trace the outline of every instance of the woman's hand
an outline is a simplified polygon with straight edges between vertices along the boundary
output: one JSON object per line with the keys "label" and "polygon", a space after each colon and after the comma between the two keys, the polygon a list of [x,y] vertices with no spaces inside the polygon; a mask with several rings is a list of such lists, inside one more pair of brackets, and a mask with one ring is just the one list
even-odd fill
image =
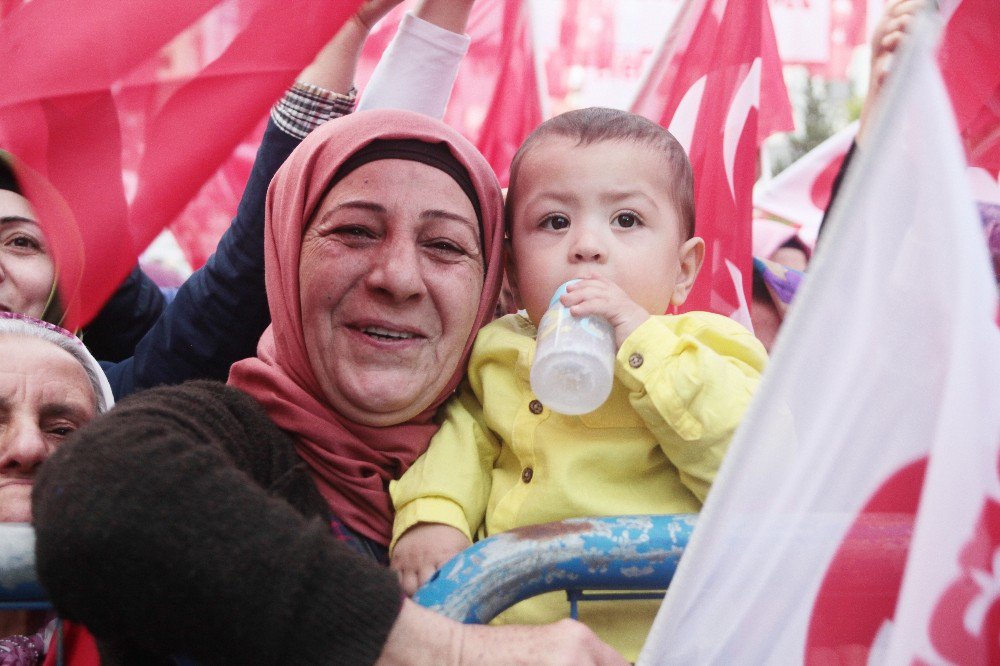
{"label": "woman's hand", "polygon": [[461,629],[466,635],[461,642],[462,648],[457,664],[481,665],[537,664],[553,666],[622,666],[629,663],[611,647],[603,642],[584,624],[567,618],[553,624],[534,626],[522,626],[514,625],[499,627],[479,625],[462,625]]}
{"label": "woman's hand", "polygon": [[370,32],[376,23],[389,13],[393,8],[400,4],[404,0],[365,0],[351,19],[357,21],[366,33]]}
{"label": "woman's hand", "polygon": [[871,46],[871,65],[868,91],[862,109],[857,140],[859,145],[863,142],[872,109],[880,96],[892,67],[893,56],[908,33],[917,14],[927,7],[926,0],[890,0],[886,6],[882,17],[873,34]]}
{"label": "woman's hand", "polygon": [[399,539],[394,547],[390,566],[395,571],[406,594],[412,596],[445,563],[458,553],[471,545],[469,539],[458,529],[447,525],[435,523],[419,523],[405,532]]}
{"label": "woman's hand", "polygon": [[407,599],[388,637],[377,664],[381,666],[405,665],[410,666],[473,666],[505,666],[523,664],[557,666],[623,666],[629,663],[582,623],[567,619],[552,624],[536,626],[500,626],[464,625],[422,607]]}
{"label": "woman's hand", "polygon": [[314,61],[301,72],[297,80],[302,83],[308,84],[343,94],[351,90],[364,43],[373,25],[403,0],[366,0],[319,52]]}

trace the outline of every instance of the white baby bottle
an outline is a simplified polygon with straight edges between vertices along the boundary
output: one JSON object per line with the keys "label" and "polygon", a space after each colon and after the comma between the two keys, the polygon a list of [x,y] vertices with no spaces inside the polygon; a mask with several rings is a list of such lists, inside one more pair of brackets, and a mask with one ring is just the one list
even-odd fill
{"label": "white baby bottle", "polygon": [[566,293],[566,286],[578,280],[571,280],[558,288],[538,326],[536,351],[530,373],[531,388],[542,404],[557,412],[569,415],[585,414],[596,409],[608,398],[612,387],[616,350],[612,327],[605,318],[594,316],[574,317],[560,301],[560,297]]}

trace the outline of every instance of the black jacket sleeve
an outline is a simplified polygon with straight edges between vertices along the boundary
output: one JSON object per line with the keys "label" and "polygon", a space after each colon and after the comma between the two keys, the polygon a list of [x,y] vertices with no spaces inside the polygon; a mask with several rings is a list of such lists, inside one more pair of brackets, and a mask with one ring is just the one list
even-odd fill
{"label": "black jacket sleeve", "polygon": [[59,613],[86,625],[99,641],[120,641],[150,654],[186,656],[200,663],[365,664],[375,662],[402,605],[402,593],[393,574],[357,554],[331,536],[321,498],[289,440],[248,395],[216,382],[194,382],[178,387],[163,387],[132,396],[73,435],[42,466],[33,493],[38,576]]}
{"label": "black jacket sleeve", "polygon": [[131,272],[96,316],[84,329],[82,339],[95,358],[110,362],[120,362],[134,355],[137,344],[156,322],[166,306],[166,300],[158,286],[137,266]]}
{"label": "black jacket sleeve", "polygon": [[116,364],[102,363],[117,399],[141,389],[164,384],[177,384],[190,379],[209,379],[226,380],[231,364],[255,353],[258,340],[270,321],[264,285],[263,229],[266,192],[271,178],[299,142],[297,138],[284,133],[270,119],[235,219],[220,241],[216,251],[180,288],[157,322],[136,346],[134,356]]}

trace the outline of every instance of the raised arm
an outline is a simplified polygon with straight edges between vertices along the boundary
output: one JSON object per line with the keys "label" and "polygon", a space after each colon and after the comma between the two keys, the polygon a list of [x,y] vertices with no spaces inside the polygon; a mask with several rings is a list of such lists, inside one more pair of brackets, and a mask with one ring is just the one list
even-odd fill
{"label": "raised arm", "polygon": [[834,179],[831,189],[831,195],[821,223],[817,245],[822,237],[845,175],[857,151],[864,144],[873,110],[878,105],[884,85],[891,70],[894,55],[908,32],[917,13],[926,9],[927,5],[926,0],[890,0],[885,7],[882,17],[873,34],[871,48],[869,87],[861,110],[859,128],[857,134]]}
{"label": "raised arm", "polygon": [[354,15],[349,18],[334,37],[317,55],[314,61],[304,69],[298,78],[298,82],[322,88],[331,91],[347,92],[353,89],[356,70],[364,43],[374,25],[403,0],[366,0]]}
{"label": "raised arm", "polygon": [[232,224],[220,240],[217,249],[202,268],[187,280],[162,315],[140,341],[132,357],[115,364],[103,364],[117,398],[145,388],[200,378],[226,380],[232,362],[254,355],[259,338],[270,321],[264,282],[263,234],[265,197],[271,178],[299,142],[321,123],[353,111],[355,97],[352,82],[360,49],[368,30],[362,27],[374,22],[401,0],[370,0],[349,20],[273,108],[245,190]]}
{"label": "raised arm", "polygon": [[367,85],[359,103],[359,110],[374,108],[398,108],[411,110],[438,119],[442,118],[456,78],[461,61],[469,47],[470,38],[463,34],[471,12],[473,0],[421,0],[412,13],[405,16],[393,41],[387,48]]}

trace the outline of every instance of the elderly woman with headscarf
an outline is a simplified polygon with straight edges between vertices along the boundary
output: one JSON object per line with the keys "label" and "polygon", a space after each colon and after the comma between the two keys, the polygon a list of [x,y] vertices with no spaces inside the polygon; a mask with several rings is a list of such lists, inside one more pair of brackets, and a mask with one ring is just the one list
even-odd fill
{"label": "elderly woman with headscarf", "polygon": [[[0,312],[0,466],[0,522],[29,522],[31,517],[30,495],[33,481],[38,468],[63,440],[98,414],[107,411],[114,403],[110,387],[99,365],[77,337],[57,326],[19,313]],[[0,664],[35,664],[45,652],[50,626],[48,615],[43,612],[11,611],[0,613]]]}
{"label": "elderly woman with headscarf", "polygon": [[[228,386],[203,382],[138,394],[82,430],[53,455],[39,476],[34,495],[39,576],[61,613],[85,623],[98,637],[115,638],[123,655],[182,655],[206,662],[369,663],[381,657],[387,663],[510,663],[515,658],[582,663],[624,663],[580,625],[568,623],[548,628],[463,628],[404,599],[394,573],[371,568],[370,559],[384,560],[391,529],[391,506],[386,485],[409,467],[435,432],[434,414],[459,383],[474,335],[494,311],[502,268],[502,198],[496,178],[480,153],[455,131],[437,121],[406,111],[369,111],[314,131],[280,169],[268,191],[265,230],[265,277],[272,322],[259,343],[257,356],[234,366]],[[549,630],[548,646],[524,640]]]}

